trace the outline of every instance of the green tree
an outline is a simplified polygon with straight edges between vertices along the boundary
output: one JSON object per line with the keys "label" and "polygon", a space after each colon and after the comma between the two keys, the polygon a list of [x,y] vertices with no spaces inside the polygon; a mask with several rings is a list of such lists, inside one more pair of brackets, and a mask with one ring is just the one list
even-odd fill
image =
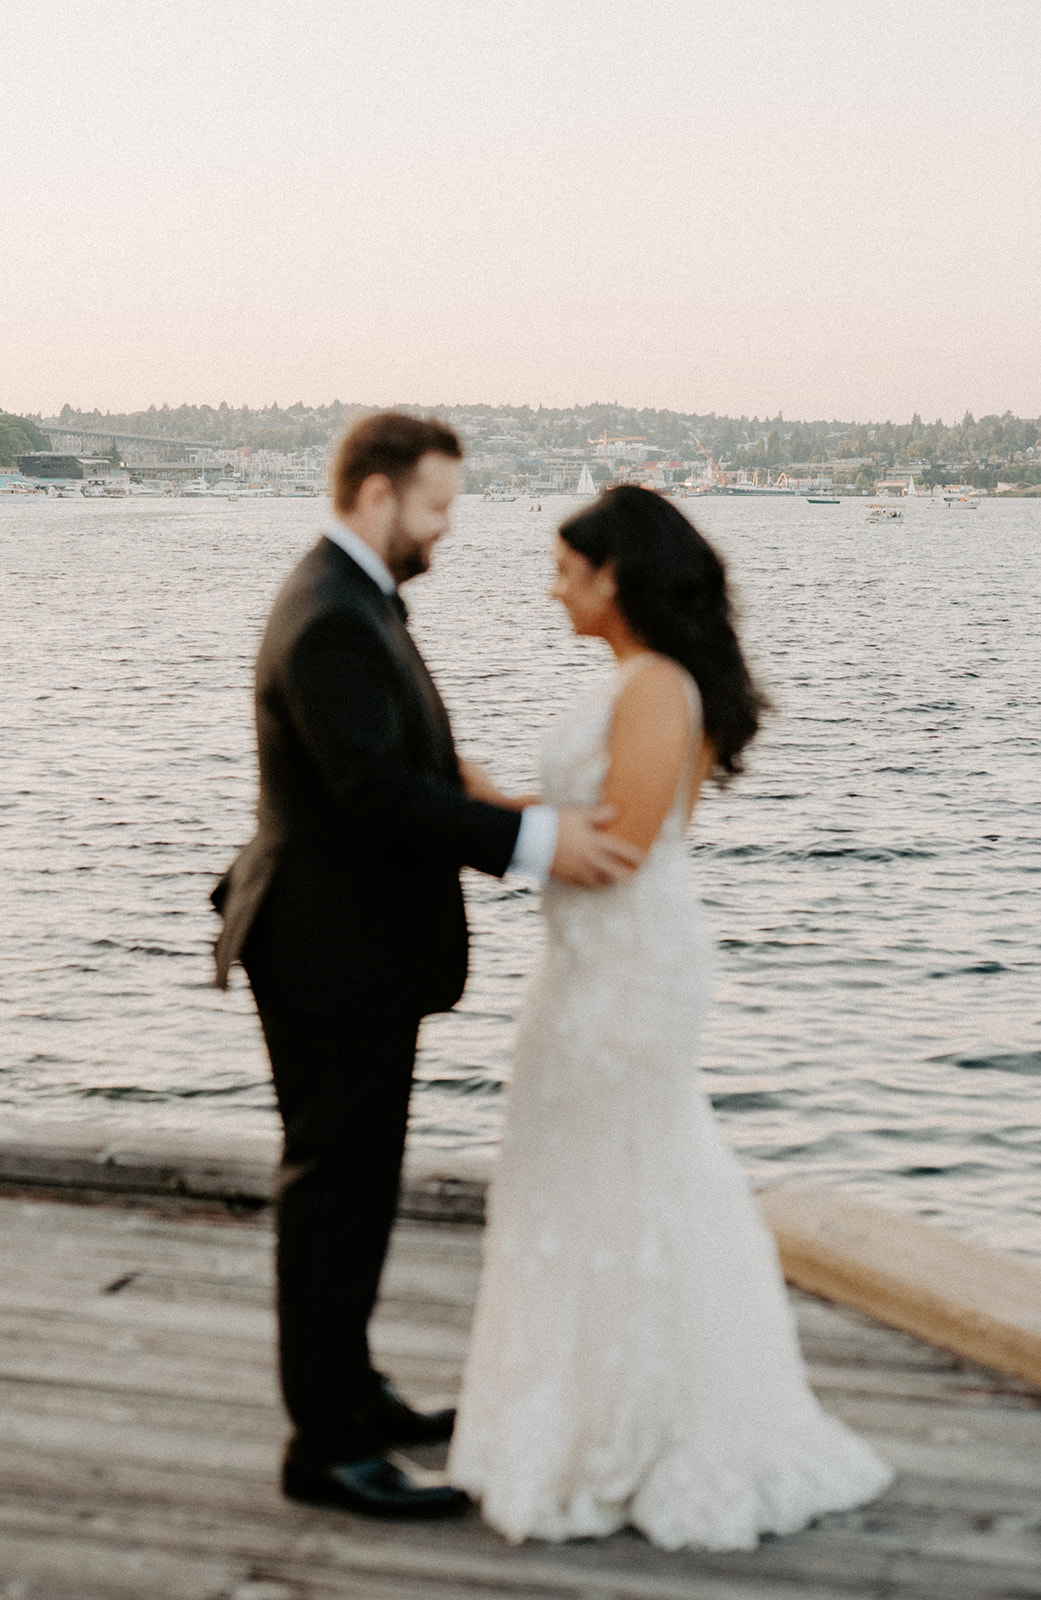
{"label": "green tree", "polygon": [[32,452],[50,449],[50,439],[30,419],[0,411],[0,467],[13,468],[16,464],[18,456]]}

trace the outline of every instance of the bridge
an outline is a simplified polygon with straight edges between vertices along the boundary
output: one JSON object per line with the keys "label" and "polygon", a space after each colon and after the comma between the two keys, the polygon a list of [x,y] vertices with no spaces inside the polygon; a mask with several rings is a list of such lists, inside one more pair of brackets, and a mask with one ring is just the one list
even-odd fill
{"label": "bridge", "polygon": [[115,429],[64,425],[57,421],[43,420],[40,425],[51,441],[52,449],[73,454],[104,454],[103,446],[116,445],[127,465],[167,463],[187,460],[188,452],[209,451],[219,454],[230,447],[216,441],[192,441],[160,436],[135,434]]}

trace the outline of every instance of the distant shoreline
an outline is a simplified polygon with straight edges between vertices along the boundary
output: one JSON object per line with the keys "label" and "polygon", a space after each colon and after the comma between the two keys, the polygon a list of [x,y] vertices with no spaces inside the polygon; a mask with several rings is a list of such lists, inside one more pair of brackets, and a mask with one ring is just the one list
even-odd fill
{"label": "distant shoreline", "polygon": [[[917,413],[907,423],[785,419],[783,415],[736,417],[598,403],[567,408],[474,404],[397,407],[415,414],[434,414],[457,430],[464,445],[468,488],[480,491],[503,483],[522,495],[574,489],[587,468],[598,487],[623,475],[658,487],[703,475],[708,483],[722,474],[785,474],[793,480],[824,474],[845,490],[874,492],[875,483],[893,473],[914,473],[923,488],[963,482],[977,491],[1041,490],[1041,420],[993,413],[977,419],[967,411],[959,423],[925,422]],[[278,407],[184,405],[121,413],[77,410],[67,405],[54,417],[0,414],[0,468],[13,467],[20,454],[43,449],[100,458],[139,474],[205,472],[250,480],[324,487],[332,447],[348,425],[376,407],[335,401],[327,405]]]}

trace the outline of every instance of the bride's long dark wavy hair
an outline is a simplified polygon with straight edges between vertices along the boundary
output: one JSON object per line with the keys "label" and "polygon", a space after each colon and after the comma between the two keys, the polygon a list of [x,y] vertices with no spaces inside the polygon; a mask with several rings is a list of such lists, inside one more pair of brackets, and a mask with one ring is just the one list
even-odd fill
{"label": "bride's long dark wavy hair", "polygon": [[755,735],[768,702],[749,672],[735,631],[724,563],[714,549],[673,504],[652,490],[624,485],[606,490],[592,506],[568,518],[558,529],[563,540],[597,568],[613,562],[619,608],[632,631],[650,648],[677,661],[695,678],[702,698],[705,731],[716,756],[715,775],[722,783],[742,770],[741,752]]}

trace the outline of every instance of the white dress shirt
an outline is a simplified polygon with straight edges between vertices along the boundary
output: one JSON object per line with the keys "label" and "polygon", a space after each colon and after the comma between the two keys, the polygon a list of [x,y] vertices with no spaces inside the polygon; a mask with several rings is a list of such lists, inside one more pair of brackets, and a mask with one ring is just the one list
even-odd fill
{"label": "white dress shirt", "polygon": [[377,552],[349,526],[337,518],[330,517],[322,528],[325,536],[343,550],[378,586],[385,595],[393,595],[397,588],[395,580]]}
{"label": "white dress shirt", "polygon": [[[556,808],[546,805],[533,805],[523,809],[514,851],[507,872],[533,877],[543,884],[548,880],[557,843],[558,821]],[[386,596],[394,595],[398,589],[395,580],[377,552],[349,526],[338,518],[330,517],[323,527],[325,536],[345,552],[377,585]]]}

